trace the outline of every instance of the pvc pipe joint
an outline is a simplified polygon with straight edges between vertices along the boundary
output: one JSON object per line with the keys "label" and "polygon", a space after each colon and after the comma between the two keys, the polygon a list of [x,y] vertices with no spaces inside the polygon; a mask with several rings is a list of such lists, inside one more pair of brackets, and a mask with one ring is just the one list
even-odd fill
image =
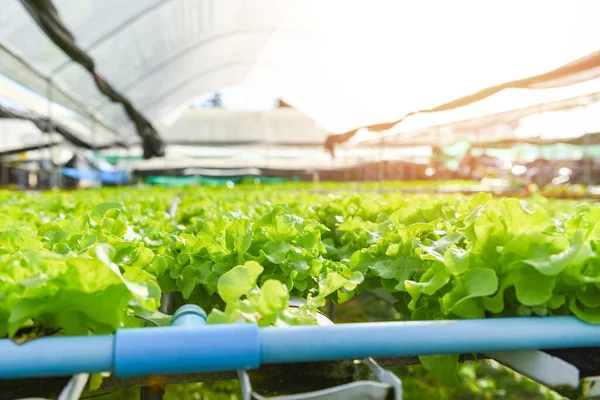
{"label": "pvc pipe joint", "polygon": [[135,328],[118,330],[115,336],[114,357],[114,372],[117,377],[126,377],[197,372],[209,372],[226,371],[249,368],[257,368],[260,364],[260,344],[259,329],[256,324],[236,324],[206,325],[206,313],[199,306],[187,305],[177,310],[173,317],[173,326],[162,328]]}
{"label": "pvc pipe joint", "polygon": [[201,326],[206,325],[207,314],[202,308],[196,305],[191,304],[187,304],[179,308],[174,314],[172,318],[172,326],[185,327],[197,327]]}

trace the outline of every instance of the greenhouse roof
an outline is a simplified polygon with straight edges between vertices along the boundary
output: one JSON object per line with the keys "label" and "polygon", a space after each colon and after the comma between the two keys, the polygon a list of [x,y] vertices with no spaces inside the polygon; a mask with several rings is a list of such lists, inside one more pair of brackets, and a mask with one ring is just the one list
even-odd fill
{"label": "greenhouse roof", "polygon": [[[202,93],[235,84],[273,92],[331,132],[342,132],[360,127],[390,121],[419,110],[443,110],[479,99],[481,94],[453,101],[487,87],[484,95],[506,87],[530,89],[561,86],[597,78],[599,25],[596,20],[600,4],[592,0],[576,2],[565,0],[524,2],[516,0],[491,3],[473,0],[404,2],[383,1],[291,0],[260,2],[233,0],[226,2],[179,0],[58,0],[39,2],[29,0],[4,0],[0,17],[0,73],[117,133],[127,140],[138,134],[143,140],[146,157],[165,154],[156,132],[167,116]],[[443,37],[433,33],[444,31]]]}
{"label": "greenhouse roof", "polygon": [[[559,119],[556,115],[564,115],[560,120],[571,125],[571,129],[582,121],[571,118],[563,118],[565,114],[579,113],[581,109],[589,109],[587,121],[597,125],[591,130],[600,129],[595,119],[590,116],[600,103],[600,78],[589,81],[560,88],[527,91],[510,89],[474,103],[455,109],[429,114],[425,113],[413,116],[385,131],[380,132],[364,129],[351,138],[350,143],[359,144],[371,144],[382,143],[386,145],[400,145],[416,141],[428,141],[432,143],[445,144],[463,140],[473,141],[487,139],[496,140],[498,136],[489,132],[498,129],[501,125],[510,126],[510,130],[503,130],[503,134],[514,137],[514,129],[524,121],[535,120],[540,123],[552,119],[555,125]],[[555,132],[556,139],[575,136],[567,129],[561,133]]]}

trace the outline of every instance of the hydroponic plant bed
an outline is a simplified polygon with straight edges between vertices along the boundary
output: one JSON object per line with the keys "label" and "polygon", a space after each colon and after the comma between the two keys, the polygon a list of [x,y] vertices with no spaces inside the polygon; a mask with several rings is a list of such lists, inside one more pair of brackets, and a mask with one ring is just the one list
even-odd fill
{"label": "hydroponic plant bed", "polygon": [[[283,185],[172,189],[148,187],[41,193],[0,192],[0,336],[22,343],[44,336],[110,334],[117,329],[170,324],[170,316],[158,312],[161,294],[172,293],[175,308],[189,302],[207,309],[209,324],[233,323],[242,319],[262,326],[316,324],[316,310],[324,308],[327,302],[344,303],[366,290],[384,291],[396,310],[394,320],[421,320],[570,315],[592,324],[600,323],[600,260],[597,245],[600,238],[600,209],[597,205],[535,197],[524,200],[479,195],[429,195],[346,191],[347,185],[336,185],[336,193],[313,193],[314,186],[288,184]],[[453,374],[459,356],[446,358],[443,374]],[[306,299],[305,305],[291,311],[287,306],[290,296]],[[166,212],[177,194],[181,199],[174,219]],[[426,366],[441,360],[434,356],[421,357]]]}

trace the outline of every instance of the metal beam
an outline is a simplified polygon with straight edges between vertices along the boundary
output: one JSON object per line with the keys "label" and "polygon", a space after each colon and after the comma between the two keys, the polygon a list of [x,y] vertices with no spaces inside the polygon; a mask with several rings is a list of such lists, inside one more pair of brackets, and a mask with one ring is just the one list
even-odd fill
{"label": "metal beam", "polygon": [[[67,90],[58,85],[48,77],[27,61],[13,52],[2,43],[0,41],[0,50],[8,55],[39,78],[44,80],[54,90],[82,109],[88,117],[120,139],[122,139],[121,135],[118,134],[114,128],[99,120],[95,113],[86,105],[76,98]],[[46,100],[51,101],[51,98]],[[9,76],[8,78],[12,80]]]}

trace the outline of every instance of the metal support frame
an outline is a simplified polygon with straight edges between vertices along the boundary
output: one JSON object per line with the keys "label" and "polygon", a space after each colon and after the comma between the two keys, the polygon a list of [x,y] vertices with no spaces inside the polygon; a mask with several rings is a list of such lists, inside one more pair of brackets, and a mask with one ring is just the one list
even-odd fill
{"label": "metal support frame", "polygon": [[382,368],[372,358],[367,358],[363,360],[357,360],[354,364],[357,370],[361,370],[360,366],[367,367],[357,375],[357,381],[343,384],[319,390],[302,393],[273,396],[275,397],[261,395],[253,390],[251,376],[244,370],[238,370],[237,372],[242,394],[242,400],[357,400],[361,400],[367,398],[373,400],[402,400],[402,382],[395,374]]}
{"label": "metal support frame", "polygon": [[[58,175],[58,169],[54,161],[54,155],[53,149],[48,149],[48,159],[51,161],[52,169],[50,172],[50,188],[53,189],[57,187]],[[54,93],[53,88],[53,82],[51,77],[47,77],[47,90],[46,97],[48,101],[48,105],[47,114],[48,120],[52,120],[52,109]],[[48,139],[48,134],[52,134],[54,130],[51,124],[51,129],[44,135],[44,139],[47,143]]]}
{"label": "metal support frame", "polygon": [[86,115],[108,131],[112,133],[116,138],[123,139],[116,131],[115,128],[111,127],[100,120],[98,118],[92,109],[76,98],[68,91],[55,83],[50,76],[45,75],[27,61],[13,52],[3,44],[0,41],[0,50],[8,54],[13,59],[20,63],[24,67],[33,73],[37,77],[46,81],[48,85],[52,85],[52,89],[63,96],[85,112]]}
{"label": "metal support frame", "polygon": [[[402,382],[396,375],[381,368],[373,358],[367,358],[356,361],[352,364],[355,370],[352,382],[312,391],[272,397],[268,397],[255,392],[252,385],[252,375],[245,370],[238,370],[237,374],[242,394],[242,400],[266,400],[270,399],[277,400],[361,400],[367,398],[374,400],[402,400]],[[317,312],[317,324],[323,326],[331,326],[335,324],[323,313]],[[289,369],[284,372],[295,380],[303,378],[297,376],[298,368],[303,369],[307,366],[283,366]],[[302,299],[292,298],[289,303],[290,308],[298,308],[306,302]],[[326,364],[332,368],[336,368],[338,363]],[[264,373],[273,373],[272,369],[267,369]],[[280,380],[278,386],[282,384]]]}
{"label": "metal support frame", "polygon": [[583,157],[584,177],[584,181],[585,185],[590,186],[593,181],[593,167],[594,159],[589,149],[590,135],[585,135],[584,139],[585,143],[584,150],[582,157]]}

